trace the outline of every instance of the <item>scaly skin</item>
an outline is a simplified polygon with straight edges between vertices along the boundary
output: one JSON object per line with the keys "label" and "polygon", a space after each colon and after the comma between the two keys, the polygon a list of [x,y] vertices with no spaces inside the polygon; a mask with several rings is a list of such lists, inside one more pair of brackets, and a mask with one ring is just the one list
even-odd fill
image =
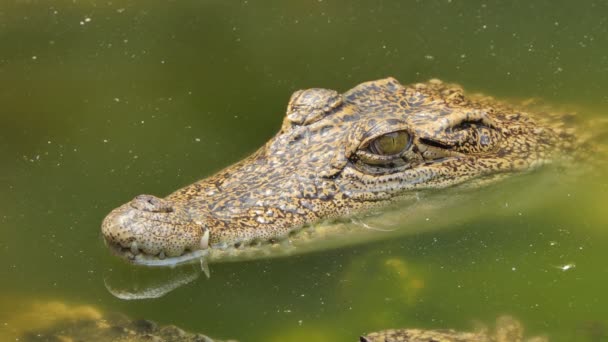
{"label": "scaly skin", "polygon": [[212,176],[185,187],[162,199],[149,195],[141,195],[111,212],[103,221],[102,232],[107,243],[120,255],[136,263],[168,265],[231,248],[241,250],[282,240],[309,224],[328,218],[347,217],[374,208],[386,206],[416,191],[443,188],[465,183],[482,185],[502,176],[531,170],[550,162],[575,148],[574,133],[564,127],[559,117],[532,115],[486,97],[465,97],[461,88],[435,80],[405,87],[391,77],[361,84],[343,94],[328,89],[310,89],[296,92],[291,97],[280,132],[254,154]]}
{"label": "scaly skin", "polygon": [[524,339],[523,333],[524,331],[522,324],[517,320],[510,316],[502,316],[497,319],[495,329],[492,333],[486,329],[475,332],[461,332],[449,329],[443,330],[400,329],[392,329],[375,332],[360,337],[360,342],[525,342],[549,342],[546,337],[541,336]]}

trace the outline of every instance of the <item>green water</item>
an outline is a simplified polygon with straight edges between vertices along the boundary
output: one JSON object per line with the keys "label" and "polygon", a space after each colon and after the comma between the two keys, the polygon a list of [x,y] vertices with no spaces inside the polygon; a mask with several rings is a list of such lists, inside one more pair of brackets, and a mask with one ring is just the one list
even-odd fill
{"label": "green water", "polygon": [[114,271],[128,280],[130,267],[111,256],[100,239],[100,222],[111,209],[141,193],[164,195],[238,160],[255,150],[278,130],[289,95],[300,88],[325,87],[343,91],[363,81],[394,75],[405,84],[437,77],[462,84],[466,89],[514,99],[539,98],[555,107],[577,111],[585,121],[606,119],[608,104],[608,3],[601,1],[391,1],[361,2],[320,0],[310,1],[119,1],[7,1],[0,3],[0,294],[0,329],[10,327],[9,318],[27,300],[55,300],[92,306],[215,336],[250,341],[355,341],[362,332],[395,327],[472,329],[474,320],[490,325],[501,314],[511,314],[520,319],[530,334],[545,334],[555,341],[608,341],[608,267],[605,254],[608,249],[608,178],[604,169],[595,170],[590,175],[535,191],[534,201],[522,202],[526,192],[502,190],[485,202],[482,196],[457,208],[472,211],[471,219],[454,223],[454,228],[289,258],[214,265],[210,280],[203,277],[156,300],[122,301],[112,296],[104,286],[104,276]]}

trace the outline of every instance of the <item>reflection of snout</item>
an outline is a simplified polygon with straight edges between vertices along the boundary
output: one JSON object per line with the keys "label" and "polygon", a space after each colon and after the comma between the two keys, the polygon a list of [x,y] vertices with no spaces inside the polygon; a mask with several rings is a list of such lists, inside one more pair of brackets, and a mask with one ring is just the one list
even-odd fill
{"label": "reflection of snout", "polygon": [[142,252],[148,255],[157,255],[162,258],[166,256],[170,257],[182,255],[185,250],[194,250],[199,248],[202,234],[202,228],[200,224],[193,224],[186,210],[175,205],[171,202],[151,195],[139,195],[129,202],[115,209],[102,221],[102,233],[107,243],[122,250],[123,254],[131,253],[131,257]]}

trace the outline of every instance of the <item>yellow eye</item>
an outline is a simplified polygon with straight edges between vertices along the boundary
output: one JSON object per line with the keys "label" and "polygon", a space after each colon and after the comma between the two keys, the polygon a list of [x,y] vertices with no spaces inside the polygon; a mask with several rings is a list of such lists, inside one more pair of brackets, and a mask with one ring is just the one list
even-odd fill
{"label": "yellow eye", "polygon": [[400,153],[408,147],[410,141],[410,137],[408,133],[404,131],[399,131],[397,132],[389,133],[379,137],[372,141],[369,146],[371,152],[380,155],[394,155]]}

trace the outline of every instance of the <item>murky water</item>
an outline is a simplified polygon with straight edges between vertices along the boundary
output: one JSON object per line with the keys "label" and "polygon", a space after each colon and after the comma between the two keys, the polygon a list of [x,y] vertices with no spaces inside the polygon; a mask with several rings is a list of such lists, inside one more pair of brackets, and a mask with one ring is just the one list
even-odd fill
{"label": "murky water", "polygon": [[608,267],[604,259],[608,244],[608,177],[601,165],[581,178],[567,175],[539,187],[540,176],[480,193],[476,198],[422,220],[429,232],[289,258],[212,265],[212,278],[201,277],[159,299],[126,302],[115,297],[104,286],[104,279],[113,278],[128,283],[142,273],[111,256],[100,239],[99,225],[106,212],[140,193],[163,195],[239,160],[265,142],[278,130],[289,94],[299,88],[324,87],[343,91],[365,80],[394,76],[405,84],[437,77],[462,84],[467,89],[513,99],[539,98],[560,110],[575,110],[587,121],[606,119],[608,104],[608,3],[601,1],[385,1],[359,5],[349,1],[175,1],[160,3],[145,1],[3,1],[0,5],[0,227],[0,330],[4,339],[29,323],[12,319],[30,300],[50,300],[87,305],[240,341],[354,341],[363,332],[393,327],[472,329],[474,321],[490,324],[504,312],[519,318],[530,334],[545,334],[555,341],[600,341],[608,339]]}

